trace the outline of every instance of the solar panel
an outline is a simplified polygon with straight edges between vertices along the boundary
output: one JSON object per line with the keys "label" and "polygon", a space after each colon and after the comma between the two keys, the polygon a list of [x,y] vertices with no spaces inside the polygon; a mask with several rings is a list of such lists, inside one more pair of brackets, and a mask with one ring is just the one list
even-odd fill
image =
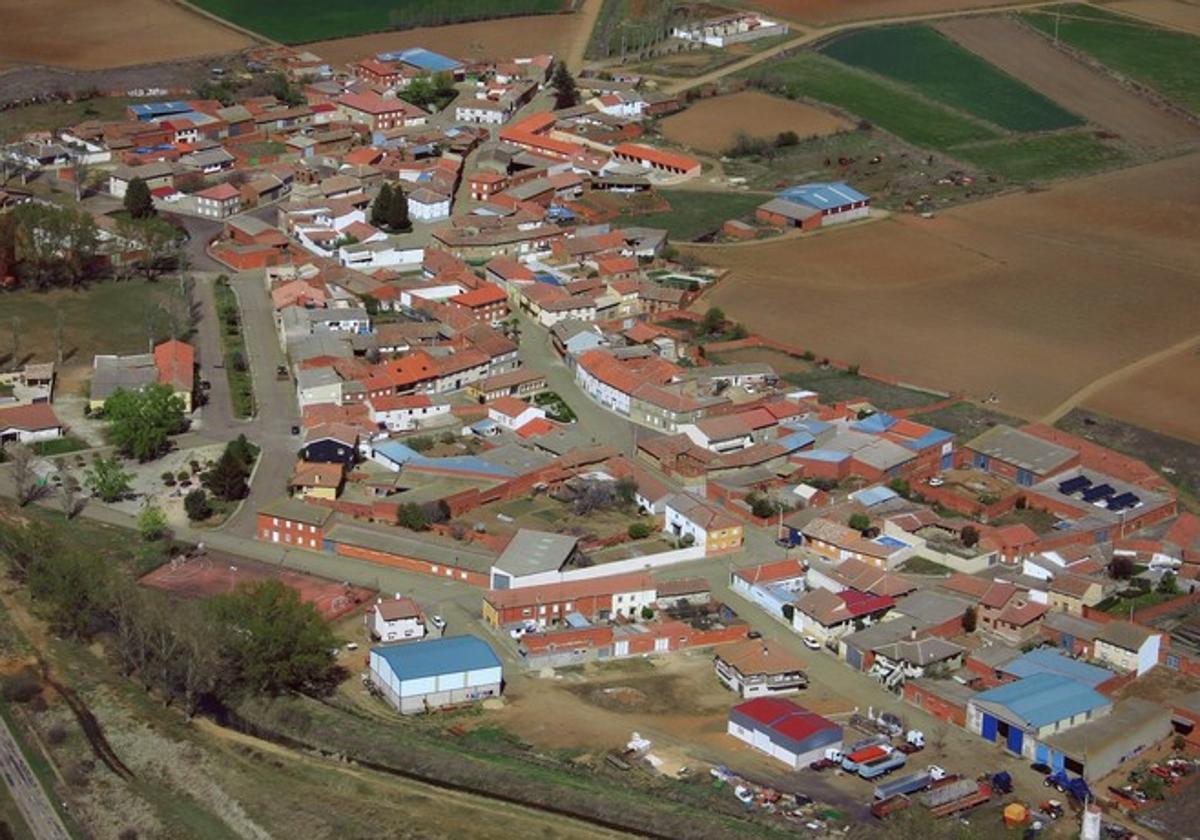
{"label": "solar panel", "polygon": [[1100,484],[1085,491],[1082,496],[1082,501],[1092,503],[1110,496],[1116,491],[1109,484]]}
{"label": "solar panel", "polygon": [[1069,495],[1088,488],[1092,485],[1092,480],[1085,476],[1081,475],[1061,482],[1058,486],[1059,491],[1064,494]]}
{"label": "solar panel", "polygon": [[1115,496],[1110,497],[1107,501],[1106,506],[1111,511],[1120,511],[1132,505],[1136,497],[1131,492],[1126,492]]}

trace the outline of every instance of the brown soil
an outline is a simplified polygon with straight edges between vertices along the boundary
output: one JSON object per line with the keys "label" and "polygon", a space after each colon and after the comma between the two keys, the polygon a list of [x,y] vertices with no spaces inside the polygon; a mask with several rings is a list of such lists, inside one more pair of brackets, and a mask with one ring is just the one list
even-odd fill
{"label": "brown soil", "polygon": [[581,27],[587,23],[587,16],[579,13],[501,19],[381,33],[312,43],[304,47],[336,65],[342,65],[384,51],[419,46],[465,60],[540,54],[544,53],[565,54],[575,50]]}
{"label": "brown soil", "polygon": [[698,258],[731,270],[731,275],[697,304],[718,306],[757,333],[909,381],[974,395],[998,394],[1000,411],[1030,417],[1041,416],[1089,382],[1194,334],[1200,267],[1194,232],[1200,224],[1200,198],[1190,186],[1200,172],[1200,156],[1193,155],[1057,186],[1038,194],[1013,194],[947,211],[930,220],[906,216],[804,238],[744,247],[692,247]]}
{"label": "brown soil", "polygon": [[1043,37],[1010,19],[998,17],[969,17],[944,21],[936,27],[961,45],[1029,85],[1072,112],[1115,132],[1131,142],[1148,147],[1158,147],[1200,141],[1200,127],[1155,105],[1106,76],[1057,49]]}
{"label": "brown soil", "polygon": [[1180,29],[1200,35],[1200,6],[1192,2],[1176,2],[1176,0],[1120,0],[1105,7],[1109,10],[1147,20],[1168,27]]}
{"label": "brown soil", "polygon": [[1015,5],[1012,0],[754,0],[749,5],[784,19],[817,25],[824,25],[846,21],[866,20],[1001,6]]}
{"label": "brown soil", "polygon": [[252,42],[241,34],[167,0],[105,0],[101,3],[82,0],[0,0],[0,17],[6,37],[0,39],[0,62],[44,64],[79,69],[97,69],[231,52],[249,46]]}
{"label": "brown soil", "polygon": [[1107,387],[1085,402],[1085,407],[1157,432],[1200,443],[1200,414],[1196,411],[1200,403],[1200,352],[1191,350],[1155,364],[1120,382]]}
{"label": "brown soil", "polygon": [[680,113],[667,118],[660,123],[661,132],[672,141],[707,152],[719,153],[729,148],[741,132],[756,137],[773,139],[780,132],[792,130],[802,138],[832,134],[850,128],[851,122],[824,110],[804,103],[779,98],[755,91],[746,91],[729,95],[701,100]]}

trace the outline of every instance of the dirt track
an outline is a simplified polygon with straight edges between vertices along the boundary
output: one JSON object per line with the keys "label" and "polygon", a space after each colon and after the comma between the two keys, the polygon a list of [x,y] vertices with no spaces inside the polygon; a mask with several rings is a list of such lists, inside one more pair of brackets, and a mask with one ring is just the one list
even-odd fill
{"label": "dirt track", "polygon": [[1164,26],[1178,29],[1200,35],[1200,5],[1186,0],[1120,0],[1105,7],[1110,10],[1135,17]]}
{"label": "dirt track", "polygon": [[680,113],[668,117],[661,122],[660,129],[668,139],[706,152],[717,153],[728,149],[742,132],[754,137],[773,139],[778,133],[789,130],[804,138],[816,135],[822,136],[851,128],[853,123],[828,111],[803,103],[784,99],[755,91],[742,92],[701,100]]}
{"label": "dirt track", "polygon": [[1012,20],[1001,17],[965,17],[938,23],[936,28],[966,48],[1037,90],[1069,110],[1119,134],[1133,143],[1147,147],[1161,147],[1200,141],[1200,127],[1155,105],[1056,48],[1046,39]]}
{"label": "dirt track", "polygon": [[165,0],[0,0],[0,18],[5,36],[0,40],[0,62],[41,64],[78,69],[100,69],[226,53],[248,47],[252,41],[233,30]]}
{"label": "dirt track", "polygon": [[731,277],[701,299],[699,306],[717,305],[761,334],[910,381],[976,395],[999,394],[1001,411],[1034,418],[1042,416],[1091,382],[1194,334],[1197,300],[1200,293],[1200,246],[1194,236],[1200,221],[1200,198],[1191,187],[1200,171],[1200,154],[1064,184],[1036,195],[1015,194],[947,211],[930,220],[904,215],[874,224],[746,248],[695,248],[700,259],[732,269]]}
{"label": "dirt track", "polygon": [[815,25],[826,25],[839,22],[871,20],[885,18],[987,8],[1012,5],[1012,0],[754,0],[747,4],[785,19]]}
{"label": "dirt track", "polygon": [[1119,376],[1096,383],[1097,388],[1089,388],[1081,401],[1085,407],[1148,429],[1188,440],[1200,444],[1200,415],[1196,410],[1200,403],[1200,350],[1194,341],[1184,349],[1161,357],[1157,355],[1132,370],[1126,369],[1119,371]]}

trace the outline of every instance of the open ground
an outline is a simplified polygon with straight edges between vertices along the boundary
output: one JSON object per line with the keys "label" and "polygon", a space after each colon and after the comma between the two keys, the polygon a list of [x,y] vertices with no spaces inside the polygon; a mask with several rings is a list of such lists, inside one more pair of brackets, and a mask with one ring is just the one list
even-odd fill
{"label": "open ground", "polygon": [[5,35],[0,39],[0,62],[44,64],[79,69],[95,69],[226,53],[247,47],[252,43],[245,35],[167,0],[105,0],[99,3],[80,0],[39,0],[35,4],[22,0],[0,0],[0,17]]}
{"label": "open ground", "polygon": [[1200,5],[1182,0],[1119,0],[1107,6],[1111,10],[1156,23],[1160,25],[1180,29],[1200,36]]}
{"label": "open ground", "polygon": [[998,394],[1000,411],[1038,418],[1089,382],[1192,335],[1200,269],[1194,232],[1200,221],[1200,197],[1191,189],[1200,161],[1195,155],[1060,185],[1039,194],[1015,194],[947,211],[930,220],[909,216],[807,238],[741,248],[695,247],[696,256],[732,271],[731,276],[702,298],[697,306],[717,305],[759,334],[916,383],[977,395]]}
{"label": "open ground", "polygon": [[1009,0],[857,0],[853,3],[842,0],[752,0],[749,5],[787,20],[792,20],[815,25],[824,25],[848,21],[862,21],[1002,6],[1018,5]]}
{"label": "open ground", "polygon": [[801,137],[822,136],[851,128],[853,124],[849,120],[808,104],[776,97],[756,91],[743,92],[701,100],[680,113],[664,119],[659,125],[663,135],[675,142],[707,152],[718,153],[728,149],[741,133],[772,140],[779,132],[792,131]]}
{"label": "open ground", "polygon": [[1139,426],[1200,444],[1200,414],[1196,411],[1200,404],[1200,351],[1194,346],[1175,355],[1152,364],[1115,383],[1103,388],[1084,402],[1084,406],[1104,414],[1120,418]]}
{"label": "open ground", "polygon": [[1153,147],[1200,141],[1200,126],[1155,105],[1124,87],[1108,76],[1089,67],[1053,46],[1048,40],[1010,19],[998,17],[965,17],[944,21],[937,26],[938,30],[1006,72],[1014,76],[1061,105],[1139,145]]}

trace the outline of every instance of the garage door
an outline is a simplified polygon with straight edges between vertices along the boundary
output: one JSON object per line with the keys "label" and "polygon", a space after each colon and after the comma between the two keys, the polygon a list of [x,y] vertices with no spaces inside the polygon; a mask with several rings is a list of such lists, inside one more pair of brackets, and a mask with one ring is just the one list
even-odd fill
{"label": "garage door", "polygon": [[1023,731],[1014,726],[1010,726],[1007,741],[1007,748],[1015,754],[1020,755],[1023,747]]}
{"label": "garage door", "polygon": [[1050,751],[1044,744],[1038,743],[1035,747],[1035,762],[1049,766]]}
{"label": "garage door", "polygon": [[847,644],[846,649],[846,662],[852,667],[860,671],[862,667],[862,653],[857,649]]}
{"label": "garage door", "polygon": [[982,720],[982,727],[981,734],[984,739],[993,742],[996,740],[998,725],[997,719],[990,715],[985,713]]}

